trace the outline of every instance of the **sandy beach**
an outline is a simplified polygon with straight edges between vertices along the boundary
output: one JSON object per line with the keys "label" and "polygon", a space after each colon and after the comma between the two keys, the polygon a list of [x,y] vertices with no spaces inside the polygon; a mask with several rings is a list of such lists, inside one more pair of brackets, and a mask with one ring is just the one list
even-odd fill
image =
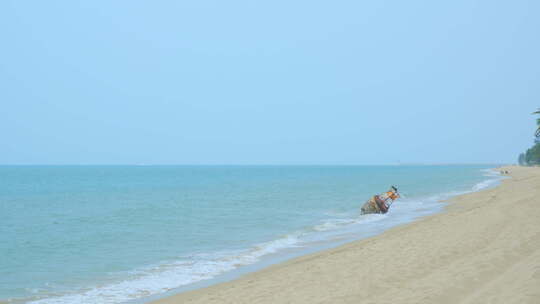
{"label": "sandy beach", "polygon": [[520,167],[506,167],[511,178],[505,180],[496,188],[460,196],[451,200],[446,212],[427,217],[416,222],[398,227],[374,237],[298,258],[244,276],[236,280],[154,301],[153,304],[194,303],[540,303],[540,168]]}

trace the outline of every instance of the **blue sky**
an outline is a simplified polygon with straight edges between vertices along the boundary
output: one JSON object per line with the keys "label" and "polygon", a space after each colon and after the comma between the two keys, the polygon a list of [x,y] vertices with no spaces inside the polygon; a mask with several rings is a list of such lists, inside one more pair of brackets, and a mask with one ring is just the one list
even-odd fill
{"label": "blue sky", "polygon": [[515,162],[518,154],[532,144],[535,122],[531,112],[540,106],[540,1],[120,1],[33,1],[5,0],[0,2],[0,106],[1,164],[354,164]]}

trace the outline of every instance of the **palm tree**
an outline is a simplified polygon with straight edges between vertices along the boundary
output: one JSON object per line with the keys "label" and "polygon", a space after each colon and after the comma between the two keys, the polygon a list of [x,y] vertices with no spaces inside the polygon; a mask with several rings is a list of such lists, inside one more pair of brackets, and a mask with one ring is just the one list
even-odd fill
{"label": "palm tree", "polygon": [[[535,135],[536,137],[540,137],[540,118],[537,118],[536,122],[538,127],[535,133]],[[533,114],[540,114],[540,107],[538,110],[532,113]]]}

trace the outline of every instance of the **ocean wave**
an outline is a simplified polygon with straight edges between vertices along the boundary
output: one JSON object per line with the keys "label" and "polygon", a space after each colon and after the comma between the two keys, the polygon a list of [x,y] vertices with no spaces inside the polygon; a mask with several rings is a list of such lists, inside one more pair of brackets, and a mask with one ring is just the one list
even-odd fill
{"label": "ocean wave", "polygon": [[321,224],[315,225],[312,229],[319,232],[326,231],[336,230],[350,225],[357,224],[365,224],[370,223],[382,220],[388,216],[385,214],[368,214],[366,215],[359,216],[355,218],[345,219],[332,219],[324,220]]}
{"label": "ocean wave", "polygon": [[473,191],[477,191],[488,188],[494,185],[499,182],[499,179],[490,179],[479,183],[474,186],[473,187]]}
{"label": "ocean wave", "polygon": [[508,177],[506,177],[501,175],[500,172],[493,169],[483,169],[484,174],[483,175],[487,177],[491,177],[491,178],[480,182],[473,186],[472,191],[474,192],[478,191],[495,186],[500,183],[500,181],[506,178]]}
{"label": "ocean wave", "polygon": [[384,219],[387,215],[366,215],[351,219],[329,219],[320,224],[310,228],[289,234],[274,240],[257,244],[250,248],[245,250],[225,251],[213,253],[204,253],[181,257],[175,261],[169,261],[125,273],[128,279],[118,282],[94,287],[63,295],[39,299],[28,302],[34,304],[65,304],[70,303],[107,304],[120,303],[166,292],[179,287],[210,279],[243,266],[254,264],[267,255],[277,253],[285,249],[300,247],[309,243],[305,237],[319,232],[337,230],[355,224],[364,224]]}
{"label": "ocean wave", "polygon": [[28,303],[39,304],[63,304],[72,303],[105,304],[120,303],[168,291],[186,285],[216,277],[216,276],[243,266],[255,263],[263,256],[277,252],[285,248],[297,247],[300,242],[298,233],[287,235],[278,239],[258,244],[248,250],[226,251],[209,254],[200,254],[184,257],[176,261],[170,261],[132,271],[127,274],[129,279],[114,283],[95,287],[68,294],[31,301]]}

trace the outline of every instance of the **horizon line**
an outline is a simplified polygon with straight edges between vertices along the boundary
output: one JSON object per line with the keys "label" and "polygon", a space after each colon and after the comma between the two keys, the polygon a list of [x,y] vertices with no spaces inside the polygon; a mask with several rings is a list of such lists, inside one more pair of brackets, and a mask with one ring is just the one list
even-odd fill
{"label": "horizon line", "polygon": [[409,166],[413,165],[418,166],[454,165],[515,165],[515,163],[499,162],[438,162],[428,163],[412,162],[410,163],[388,163],[372,164],[350,163],[338,164],[340,163],[262,163],[251,163],[247,164],[231,163],[222,163],[224,164],[216,163],[215,164],[209,163],[199,163],[195,164],[179,163],[162,163],[164,164],[157,163],[153,164],[149,163],[108,163],[78,164],[70,163],[62,164],[54,163],[50,164],[42,163],[32,163],[24,164],[26,163],[12,164],[0,164],[0,166]]}

